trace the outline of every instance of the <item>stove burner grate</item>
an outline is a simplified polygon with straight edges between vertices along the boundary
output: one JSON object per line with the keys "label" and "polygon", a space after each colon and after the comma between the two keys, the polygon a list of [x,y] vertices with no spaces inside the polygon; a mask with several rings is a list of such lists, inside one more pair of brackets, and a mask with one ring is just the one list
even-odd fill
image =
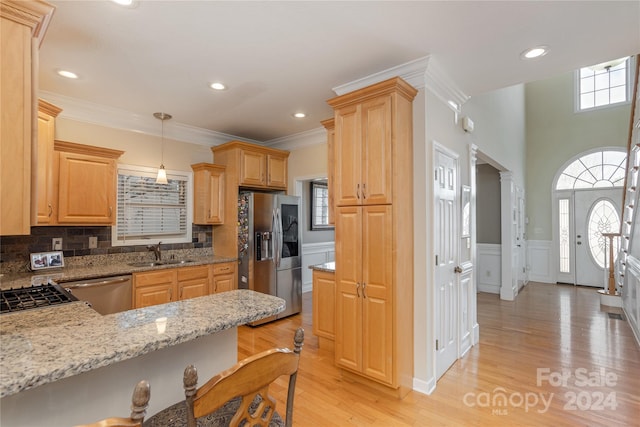
{"label": "stove burner grate", "polygon": [[0,313],[17,312],[36,308],[62,304],[78,300],[58,285],[51,284],[28,287],[0,291]]}

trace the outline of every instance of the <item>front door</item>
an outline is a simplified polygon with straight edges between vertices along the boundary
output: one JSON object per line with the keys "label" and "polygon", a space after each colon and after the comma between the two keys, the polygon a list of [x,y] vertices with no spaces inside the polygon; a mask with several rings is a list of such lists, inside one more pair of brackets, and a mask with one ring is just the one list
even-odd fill
{"label": "front door", "polygon": [[[604,287],[608,276],[609,254],[609,239],[603,237],[601,233],[618,233],[620,229],[620,219],[622,195],[622,189],[576,190],[574,198],[575,232],[575,269],[576,275],[575,284],[580,285],[599,287]],[[614,246],[618,240],[614,239]],[[614,247],[614,254],[617,252]]]}
{"label": "front door", "polygon": [[440,378],[452,364],[456,361],[458,352],[458,294],[456,285],[457,281],[455,269],[458,263],[458,251],[459,231],[457,225],[458,214],[457,209],[457,179],[458,171],[457,156],[435,149],[435,164],[434,205],[435,231],[434,235],[435,243],[435,283],[436,287],[435,304],[436,326],[436,377]]}

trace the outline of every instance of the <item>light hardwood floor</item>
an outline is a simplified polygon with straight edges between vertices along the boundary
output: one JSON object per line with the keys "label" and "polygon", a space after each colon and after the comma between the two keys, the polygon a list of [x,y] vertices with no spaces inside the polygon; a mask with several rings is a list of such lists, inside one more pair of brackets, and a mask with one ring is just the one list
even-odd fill
{"label": "light hardwood floor", "polygon": [[[640,350],[626,321],[612,318],[600,305],[594,289],[561,285],[529,283],[514,302],[500,301],[497,295],[478,293],[478,320],[480,327],[480,342],[462,359],[455,363],[438,382],[431,396],[412,391],[403,401],[387,397],[365,386],[343,379],[339,370],[334,367],[332,352],[318,348],[318,341],[311,331],[311,292],[303,295],[303,313],[255,328],[241,327],[238,336],[239,358],[273,347],[292,346],[293,332],[298,326],[304,326],[306,335],[299,371],[294,408],[294,426],[468,426],[472,425],[589,426],[640,426]],[[282,412],[286,396],[286,385],[283,380],[272,389]],[[620,309],[608,309],[614,313],[621,313]]]}

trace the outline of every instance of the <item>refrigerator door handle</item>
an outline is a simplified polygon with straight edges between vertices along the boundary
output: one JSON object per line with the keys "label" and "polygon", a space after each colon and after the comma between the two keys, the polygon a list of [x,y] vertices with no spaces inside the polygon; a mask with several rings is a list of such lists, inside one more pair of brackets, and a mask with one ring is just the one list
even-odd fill
{"label": "refrigerator door handle", "polygon": [[276,211],[274,208],[272,211],[271,235],[271,242],[272,258],[273,262],[277,267],[277,220]]}
{"label": "refrigerator door handle", "polygon": [[281,213],[279,208],[276,208],[276,229],[275,227],[276,236],[275,240],[277,240],[277,251],[275,255],[276,257],[276,267],[280,267],[281,259],[281,251],[283,244],[282,228],[281,221]]}

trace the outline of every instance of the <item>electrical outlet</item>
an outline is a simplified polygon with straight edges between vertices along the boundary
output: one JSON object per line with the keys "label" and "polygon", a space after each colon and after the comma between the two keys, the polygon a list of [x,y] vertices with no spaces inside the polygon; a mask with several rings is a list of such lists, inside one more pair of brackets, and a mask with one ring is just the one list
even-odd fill
{"label": "electrical outlet", "polygon": [[197,238],[199,243],[206,242],[206,233],[204,232],[199,232],[198,234],[198,238]]}
{"label": "electrical outlet", "polygon": [[52,250],[56,251],[61,250],[62,250],[63,239],[61,237],[59,238],[52,238]]}
{"label": "electrical outlet", "polygon": [[97,237],[93,236],[91,237],[89,237],[89,245],[88,243],[89,249],[92,249],[97,248],[97,244],[98,240]]}

